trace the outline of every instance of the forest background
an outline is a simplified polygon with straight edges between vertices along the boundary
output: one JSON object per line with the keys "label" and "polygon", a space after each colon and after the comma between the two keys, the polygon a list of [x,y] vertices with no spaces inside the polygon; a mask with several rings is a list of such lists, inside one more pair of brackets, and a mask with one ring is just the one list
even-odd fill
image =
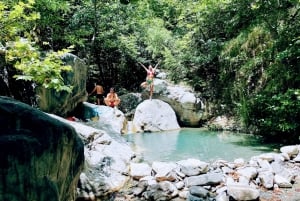
{"label": "forest background", "polygon": [[[237,117],[250,132],[267,136],[268,139],[280,141],[284,139],[295,143],[299,141],[300,121],[300,0],[152,0],[30,0],[26,1],[10,0],[0,1],[0,78],[1,95],[12,96],[32,105],[30,94],[25,96],[23,92],[34,85],[61,90],[71,91],[72,87],[65,84],[61,74],[65,71],[71,70],[70,66],[64,66],[60,59],[61,54],[71,52],[83,59],[90,68],[97,69],[99,79],[106,89],[111,86],[130,91],[138,91],[140,83],[145,79],[145,73],[138,62],[148,65],[161,61],[159,68],[163,69],[175,83],[183,81],[189,84],[204,99],[214,105],[213,112],[215,116],[225,114]],[[7,86],[7,80],[14,84]],[[89,79],[90,84],[97,80]]]}

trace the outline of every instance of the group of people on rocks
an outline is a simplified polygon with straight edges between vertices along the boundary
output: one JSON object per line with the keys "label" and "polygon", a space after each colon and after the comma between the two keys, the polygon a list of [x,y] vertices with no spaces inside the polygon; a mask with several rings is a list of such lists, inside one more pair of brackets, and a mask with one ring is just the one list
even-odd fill
{"label": "group of people on rocks", "polygon": [[115,91],[113,87],[111,87],[109,92],[105,98],[104,97],[104,90],[102,86],[101,86],[99,82],[97,82],[94,88],[90,94],[89,95],[89,96],[95,92],[96,92],[97,104],[98,105],[103,105],[104,102],[105,104],[106,105],[112,107],[117,107],[119,105],[120,101],[120,99]]}
{"label": "group of people on rocks", "polygon": [[[104,95],[104,90],[99,81],[95,84],[95,85],[94,89],[93,89],[89,95],[89,96],[96,92],[97,104],[98,105],[102,105],[104,104],[111,107],[117,107],[121,101],[114,89],[115,88],[111,87],[109,92],[105,98]],[[154,82],[155,72],[159,64],[159,62],[155,65],[154,69],[150,64],[147,69],[142,63],[139,63],[145,70],[147,72],[146,81],[141,84],[142,89],[143,88],[145,88],[149,87],[149,97],[151,101],[154,89]]]}

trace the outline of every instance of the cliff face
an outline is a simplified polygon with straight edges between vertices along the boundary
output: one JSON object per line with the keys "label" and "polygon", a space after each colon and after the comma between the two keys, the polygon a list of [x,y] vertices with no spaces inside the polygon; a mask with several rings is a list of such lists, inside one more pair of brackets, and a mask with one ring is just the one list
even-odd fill
{"label": "cliff face", "polygon": [[37,93],[38,97],[39,97],[38,101],[38,105],[40,109],[46,112],[56,114],[60,116],[67,116],[69,112],[70,112],[80,103],[87,99],[86,85],[87,73],[87,67],[81,59],[74,55],[70,54],[66,54],[62,59],[66,64],[72,66],[73,71],[71,72],[64,73],[63,76],[66,84],[72,85],[73,87],[72,93],[67,93],[66,91],[58,92],[52,89],[38,88]]}
{"label": "cliff face", "polygon": [[73,128],[25,104],[12,99],[0,96],[0,179],[0,200],[21,201],[19,200],[30,201],[34,200],[45,201],[68,201],[75,200],[75,194],[80,172],[83,168],[84,160],[84,155],[83,144]]}

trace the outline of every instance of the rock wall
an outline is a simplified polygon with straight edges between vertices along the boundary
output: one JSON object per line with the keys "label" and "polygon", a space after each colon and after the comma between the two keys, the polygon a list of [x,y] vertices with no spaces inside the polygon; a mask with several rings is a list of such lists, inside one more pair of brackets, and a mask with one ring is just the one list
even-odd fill
{"label": "rock wall", "polygon": [[67,116],[69,112],[70,112],[80,103],[87,99],[86,85],[87,73],[87,67],[82,60],[74,55],[70,54],[66,54],[62,59],[67,65],[71,65],[73,69],[73,72],[68,72],[63,75],[66,84],[69,84],[73,86],[73,90],[71,94],[64,91],[60,92],[55,92],[57,91],[51,89],[39,88],[37,91],[37,95],[39,96],[38,105],[40,109],[44,111],[49,113],[53,113],[62,116]]}
{"label": "rock wall", "polygon": [[0,179],[0,200],[19,201],[31,201],[35,200],[44,201],[70,201],[75,200],[77,183],[78,183],[80,173],[83,168],[84,160],[84,149],[83,144],[72,127],[57,120],[44,113],[25,104],[6,97],[0,97]]}

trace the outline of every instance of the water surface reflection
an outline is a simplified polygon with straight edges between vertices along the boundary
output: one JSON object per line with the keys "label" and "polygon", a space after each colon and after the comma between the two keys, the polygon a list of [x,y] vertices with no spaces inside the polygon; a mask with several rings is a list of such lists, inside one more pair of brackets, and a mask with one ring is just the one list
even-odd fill
{"label": "water surface reflection", "polygon": [[197,128],[183,128],[179,130],[157,133],[146,133],[130,134],[124,135],[125,138],[137,152],[142,154],[144,160],[149,162],[156,161],[176,161],[191,158],[196,158],[208,162],[220,159],[231,161],[237,158],[243,158],[248,161],[253,156],[265,153],[272,152],[274,149],[279,148],[279,145],[271,144],[262,144],[261,138],[251,135],[231,133],[232,132],[215,132]]}

